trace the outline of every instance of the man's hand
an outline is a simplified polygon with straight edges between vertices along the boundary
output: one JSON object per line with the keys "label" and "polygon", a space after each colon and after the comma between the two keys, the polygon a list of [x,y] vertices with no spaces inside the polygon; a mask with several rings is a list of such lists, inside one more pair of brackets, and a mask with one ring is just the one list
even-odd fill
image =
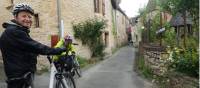
{"label": "man's hand", "polygon": [[61,53],[66,51],[67,50],[64,46],[63,48],[55,48],[57,53],[57,54],[61,54]]}

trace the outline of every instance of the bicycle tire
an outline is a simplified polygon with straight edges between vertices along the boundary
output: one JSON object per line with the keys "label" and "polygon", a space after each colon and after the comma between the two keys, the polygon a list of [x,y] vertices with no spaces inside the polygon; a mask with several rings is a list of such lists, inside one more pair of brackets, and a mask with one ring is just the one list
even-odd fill
{"label": "bicycle tire", "polygon": [[55,88],[68,88],[64,86],[65,84],[61,81],[63,80],[57,80],[55,86]]}
{"label": "bicycle tire", "polygon": [[65,79],[67,82],[68,87],[71,88],[76,88],[75,82],[74,79],[70,74],[71,73],[67,73],[65,74],[64,75]]}
{"label": "bicycle tire", "polygon": [[77,67],[75,70],[76,74],[80,77],[82,76],[82,72],[80,68],[81,67]]}
{"label": "bicycle tire", "polygon": [[56,88],[60,88],[61,84],[60,80],[56,80],[55,87]]}
{"label": "bicycle tire", "polygon": [[76,58],[74,65],[75,71],[75,73],[79,76],[77,77],[81,77],[82,76],[82,72],[80,68],[79,62],[78,62]]}

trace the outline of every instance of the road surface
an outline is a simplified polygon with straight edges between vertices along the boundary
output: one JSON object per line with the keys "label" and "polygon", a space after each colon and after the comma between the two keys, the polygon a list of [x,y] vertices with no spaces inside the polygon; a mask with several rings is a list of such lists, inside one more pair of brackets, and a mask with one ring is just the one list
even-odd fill
{"label": "road surface", "polygon": [[[94,66],[84,71],[82,77],[78,79],[76,79],[77,88],[152,88],[152,84],[145,80],[140,77],[137,73],[133,71],[134,61],[135,57],[134,48],[129,46],[127,46],[118,50],[115,54]],[[48,88],[49,80],[49,73],[45,73],[42,75],[36,75],[35,80],[35,88]],[[4,82],[5,77],[1,77],[0,78],[0,88],[6,88],[6,87],[5,80]],[[0,66],[0,73],[2,73],[2,66]],[[2,76],[2,74],[0,74],[0,76]]]}

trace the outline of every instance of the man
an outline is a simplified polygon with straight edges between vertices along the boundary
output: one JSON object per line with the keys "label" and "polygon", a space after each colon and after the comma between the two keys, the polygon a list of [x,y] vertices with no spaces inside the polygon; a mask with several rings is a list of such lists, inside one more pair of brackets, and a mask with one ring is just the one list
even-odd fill
{"label": "man", "polygon": [[[15,6],[13,11],[14,19],[9,22],[6,22],[2,24],[3,28],[5,28],[5,30],[2,34],[0,38],[0,48],[2,53],[4,65],[5,72],[8,79],[7,81],[8,87],[6,88],[27,88],[31,83],[32,76],[30,75],[35,73],[36,69],[37,58],[38,54],[47,55],[55,55],[60,54],[67,49],[57,48],[51,48],[36,41],[32,39],[29,35],[30,30],[32,23],[32,15],[34,14],[34,10],[28,5],[22,3]],[[25,87],[23,86],[26,85]]]}
{"label": "man", "polygon": [[55,55],[53,58],[53,59],[56,65],[57,64],[63,63],[67,64],[66,70],[71,70],[72,69],[73,59],[72,55],[76,54],[75,53],[74,48],[72,44],[72,40],[73,40],[71,36],[67,35],[63,38],[65,39],[62,39],[57,43],[55,47],[57,48],[60,47],[60,48],[65,47],[66,49],[67,50],[60,55]]}

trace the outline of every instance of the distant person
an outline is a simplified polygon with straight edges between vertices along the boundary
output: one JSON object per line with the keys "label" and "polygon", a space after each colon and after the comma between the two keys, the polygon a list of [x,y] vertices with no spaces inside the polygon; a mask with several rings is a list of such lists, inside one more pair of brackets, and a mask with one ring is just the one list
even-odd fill
{"label": "distant person", "polygon": [[72,40],[72,36],[68,35],[67,34],[64,38],[59,41],[55,47],[57,48],[58,47],[62,48],[63,47],[67,48],[66,49],[66,51],[59,55],[57,55],[53,56],[53,59],[56,65],[62,63],[63,63],[67,64],[67,68],[66,66],[65,70],[70,71],[72,69],[73,61],[73,56],[71,55],[75,55],[74,47],[72,43],[73,39]]}

